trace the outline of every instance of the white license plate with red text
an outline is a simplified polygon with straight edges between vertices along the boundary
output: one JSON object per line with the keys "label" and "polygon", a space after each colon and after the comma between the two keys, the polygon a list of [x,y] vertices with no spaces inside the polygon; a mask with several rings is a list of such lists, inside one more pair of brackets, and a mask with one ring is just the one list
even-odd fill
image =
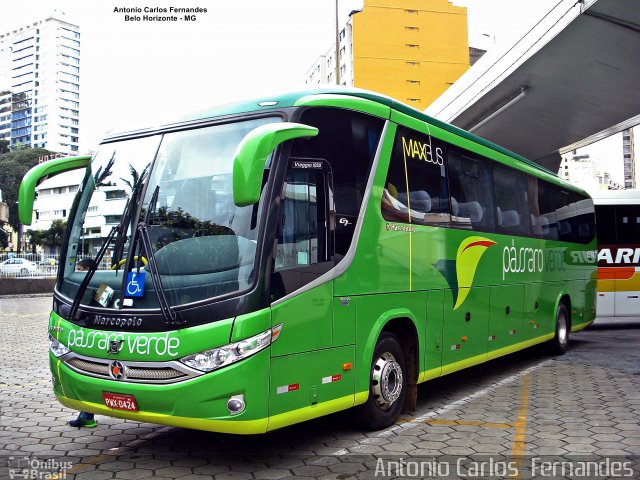
{"label": "white license plate with red text", "polygon": [[115,409],[129,411],[138,411],[138,407],[134,396],[132,395],[123,394],[107,392],[102,392],[103,399],[106,406]]}

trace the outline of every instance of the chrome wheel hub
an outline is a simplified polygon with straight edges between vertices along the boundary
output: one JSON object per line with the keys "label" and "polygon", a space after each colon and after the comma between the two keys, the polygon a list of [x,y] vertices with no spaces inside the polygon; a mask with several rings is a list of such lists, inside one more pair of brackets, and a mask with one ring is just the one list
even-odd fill
{"label": "chrome wheel hub", "polygon": [[377,404],[381,409],[385,410],[389,409],[400,396],[403,388],[403,377],[402,370],[399,364],[391,353],[385,352],[378,358],[373,367],[372,380],[372,386],[373,394]]}
{"label": "chrome wheel hub", "polygon": [[562,345],[566,344],[568,335],[567,322],[564,314],[560,314],[558,317],[558,331],[557,329],[558,342]]}

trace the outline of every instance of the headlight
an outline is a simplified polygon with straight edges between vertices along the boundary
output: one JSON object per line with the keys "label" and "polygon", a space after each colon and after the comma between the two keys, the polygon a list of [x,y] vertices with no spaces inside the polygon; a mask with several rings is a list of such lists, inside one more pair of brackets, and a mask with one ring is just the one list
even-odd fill
{"label": "headlight", "polygon": [[63,356],[71,351],[66,346],[61,343],[50,334],[49,335],[49,346],[50,350],[56,358]]}
{"label": "headlight", "polygon": [[226,366],[248,357],[262,350],[277,340],[282,328],[282,323],[275,327],[265,331],[255,336],[224,346],[190,355],[179,360],[186,365],[195,369],[205,372],[212,371]]}

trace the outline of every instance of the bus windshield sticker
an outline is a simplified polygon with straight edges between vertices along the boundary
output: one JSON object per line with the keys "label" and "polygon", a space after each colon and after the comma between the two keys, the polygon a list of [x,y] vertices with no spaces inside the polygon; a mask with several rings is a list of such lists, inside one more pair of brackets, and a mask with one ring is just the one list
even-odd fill
{"label": "bus windshield sticker", "polygon": [[144,291],[145,272],[138,272],[132,271],[127,274],[126,291],[126,297],[140,297],[143,295]]}

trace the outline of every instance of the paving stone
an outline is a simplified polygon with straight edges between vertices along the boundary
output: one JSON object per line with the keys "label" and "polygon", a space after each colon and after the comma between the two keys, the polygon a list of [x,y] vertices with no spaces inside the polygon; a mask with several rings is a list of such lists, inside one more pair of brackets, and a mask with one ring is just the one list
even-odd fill
{"label": "paving stone", "polygon": [[228,471],[215,475],[215,480],[246,480],[254,478],[250,473],[246,472]]}
{"label": "paving stone", "polygon": [[146,479],[150,478],[154,476],[154,472],[152,470],[148,470],[136,468],[135,469],[117,472],[115,474],[115,478],[120,479],[133,480]]}
{"label": "paving stone", "polygon": [[292,472],[287,469],[282,469],[273,468],[269,469],[259,470],[254,473],[254,477],[257,479],[272,480],[276,480],[289,477],[292,477]]}
{"label": "paving stone", "polygon": [[291,469],[292,473],[296,476],[303,476],[318,477],[327,474],[331,472],[325,467],[317,466],[311,466],[308,465],[304,466],[298,467]]}
{"label": "paving stone", "polygon": [[227,465],[223,465],[207,464],[209,465],[204,465],[193,468],[193,472],[196,474],[207,475],[213,476],[221,473],[229,471],[229,467]]}
{"label": "paving stone", "polygon": [[98,464],[98,469],[112,472],[116,472],[135,468],[133,462],[125,461],[120,461],[116,460],[116,461],[107,462]]}
{"label": "paving stone", "polygon": [[97,471],[93,471],[80,473],[75,476],[75,480],[105,480],[113,478],[112,472],[102,471]]}

